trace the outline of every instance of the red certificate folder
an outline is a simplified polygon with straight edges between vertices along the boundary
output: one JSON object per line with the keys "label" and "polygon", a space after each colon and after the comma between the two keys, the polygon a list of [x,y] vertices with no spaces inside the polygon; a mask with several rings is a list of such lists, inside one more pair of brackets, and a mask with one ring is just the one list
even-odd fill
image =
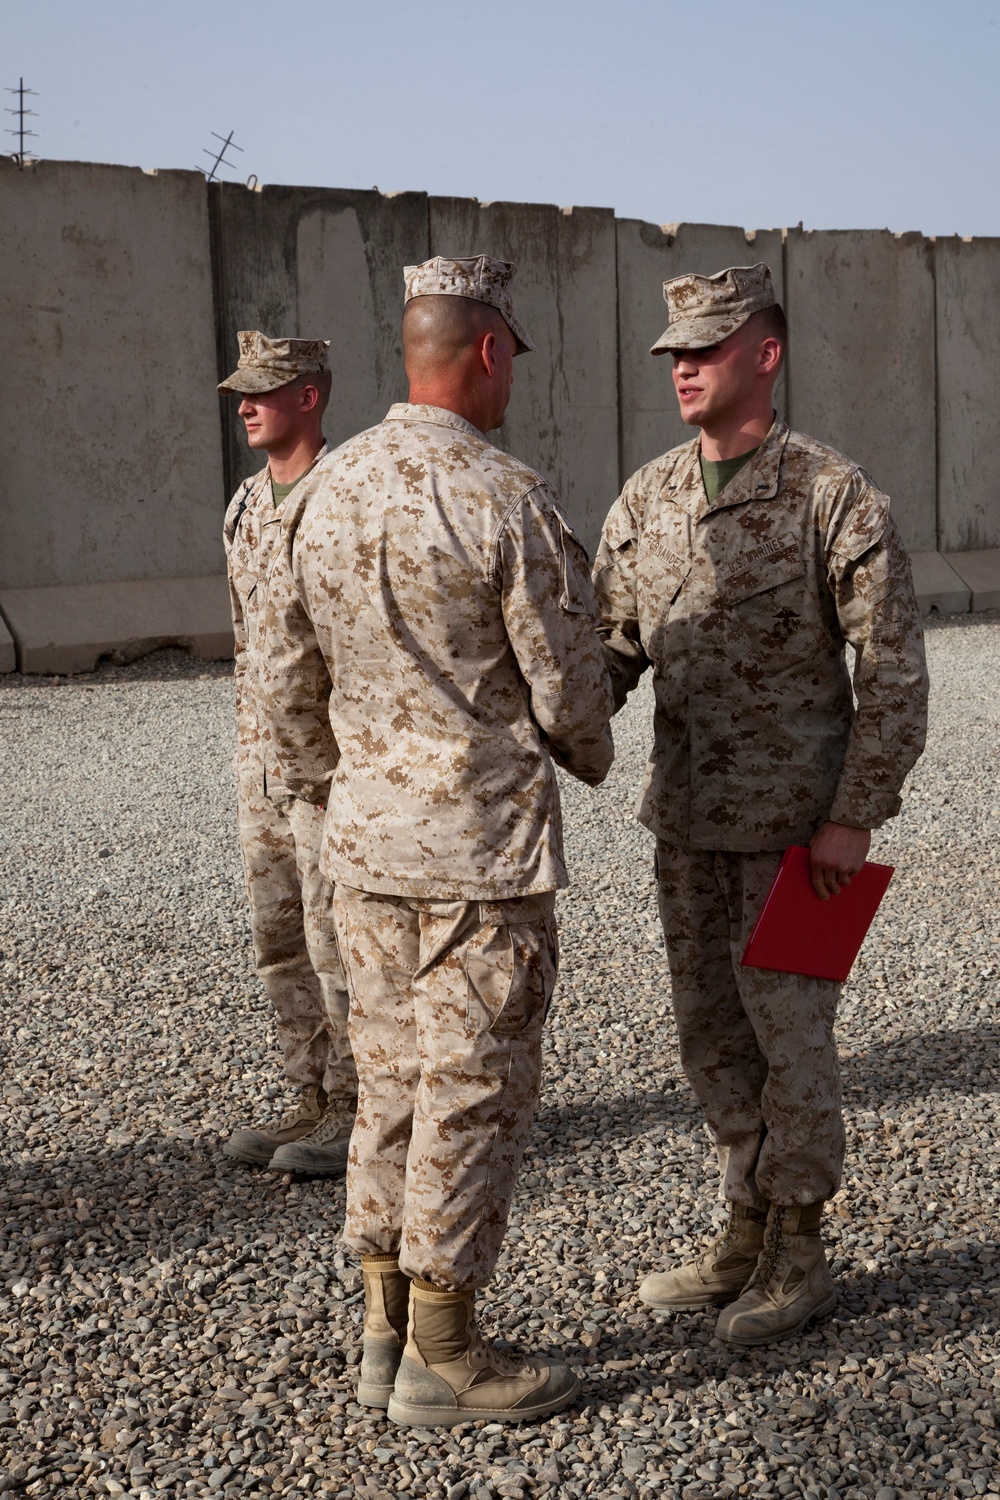
{"label": "red certificate folder", "polygon": [[868,862],[838,894],[824,901],[816,895],[811,885],[809,849],[799,846],[787,848],[743,954],[740,965],[841,981],[846,979],[893,874],[895,867]]}

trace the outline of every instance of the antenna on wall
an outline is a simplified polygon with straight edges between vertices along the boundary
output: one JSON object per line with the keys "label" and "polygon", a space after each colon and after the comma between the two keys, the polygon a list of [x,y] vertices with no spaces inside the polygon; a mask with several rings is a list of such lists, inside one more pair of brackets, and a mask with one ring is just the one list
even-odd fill
{"label": "antenna on wall", "polygon": [[[220,166],[232,168],[236,165],[225,159],[225,152],[231,147],[239,152],[244,150],[233,141],[234,129],[225,138],[213,131],[211,133],[215,139],[222,142],[221,148],[216,153],[213,148],[203,148],[202,154],[207,154],[214,157],[211,167],[206,172],[206,181],[211,182],[216,180],[216,175]],[[207,170],[200,166],[196,170]]]}
{"label": "antenna on wall", "polygon": [[25,153],[25,141],[29,138],[37,138],[37,133],[26,126],[26,118],[37,117],[36,112],[25,106],[25,99],[29,97],[37,97],[36,91],[25,88],[23,78],[20,78],[18,87],[4,89],[9,93],[17,96],[18,102],[14,108],[6,108],[5,112],[18,117],[16,128],[8,129],[6,133],[18,137],[18,150],[12,154],[20,169],[37,161],[38,157]]}

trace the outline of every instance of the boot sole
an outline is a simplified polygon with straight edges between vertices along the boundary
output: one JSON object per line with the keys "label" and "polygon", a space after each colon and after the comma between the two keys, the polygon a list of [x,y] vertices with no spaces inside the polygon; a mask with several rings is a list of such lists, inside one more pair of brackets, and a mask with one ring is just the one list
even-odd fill
{"label": "boot sole", "polygon": [[838,1298],[837,1293],[834,1289],[816,1306],[810,1309],[802,1319],[792,1327],[770,1336],[742,1337],[719,1333],[718,1337],[724,1342],[729,1345],[745,1348],[761,1347],[789,1339],[799,1333],[810,1323],[828,1315],[835,1308]]}
{"label": "boot sole", "polygon": [[539,1403],[533,1407],[503,1408],[445,1408],[438,1406],[411,1406],[401,1402],[393,1396],[388,1403],[387,1412],[389,1419],[401,1425],[440,1427],[452,1427],[469,1422],[482,1420],[508,1422],[537,1420],[562,1410],[576,1399],[582,1386],[577,1378],[572,1388],[554,1400]]}
{"label": "boot sole", "polygon": [[372,1385],[360,1384],[357,1389],[356,1398],[358,1404],[371,1408],[384,1410],[389,1406],[394,1387],[390,1385]]}
{"label": "boot sole", "polygon": [[654,1300],[639,1291],[638,1295],[641,1302],[650,1308],[661,1311],[673,1311],[694,1310],[726,1306],[739,1298],[745,1290],[745,1286],[723,1293],[718,1293],[699,1298],[680,1299],[668,1301],[662,1300]]}
{"label": "boot sole", "polygon": [[278,1159],[283,1148],[279,1148],[269,1160],[268,1164],[274,1171],[287,1172],[304,1176],[345,1176],[347,1168],[346,1154],[343,1160],[330,1162],[304,1161],[289,1161]]}
{"label": "boot sole", "polygon": [[233,1159],[248,1164],[260,1166],[265,1166],[269,1165],[277,1147],[269,1149],[263,1146],[259,1148],[248,1147],[241,1149],[233,1149],[227,1141],[222,1147],[223,1154]]}

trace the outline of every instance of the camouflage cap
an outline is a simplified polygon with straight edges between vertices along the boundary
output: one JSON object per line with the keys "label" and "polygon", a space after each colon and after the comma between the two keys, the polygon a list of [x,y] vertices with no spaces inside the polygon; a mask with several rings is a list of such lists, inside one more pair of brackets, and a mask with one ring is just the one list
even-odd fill
{"label": "camouflage cap", "polygon": [[713,276],[688,274],[664,281],[663,294],[669,310],[668,328],[649,352],[654,355],[680,350],[706,348],[719,343],[741,327],[753,313],[777,304],[770,269],[764,262],[751,266],[729,268]]}
{"label": "camouflage cap", "polygon": [[288,338],[271,339],[259,331],[240,331],[237,336],[240,353],[237,370],[218,386],[219,393],[260,394],[275,390],[307,374],[317,374],[327,370],[329,341]]}
{"label": "camouflage cap", "polygon": [[514,315],[509,285],[516,271],[516,264],[483,255],[457,260],[439,256],[418,265],[404,267],[405,302],[425,295],[454,295],[481,302],[494,307],[500,312],[518,341],[515,353],[534,352],[536,347]]}

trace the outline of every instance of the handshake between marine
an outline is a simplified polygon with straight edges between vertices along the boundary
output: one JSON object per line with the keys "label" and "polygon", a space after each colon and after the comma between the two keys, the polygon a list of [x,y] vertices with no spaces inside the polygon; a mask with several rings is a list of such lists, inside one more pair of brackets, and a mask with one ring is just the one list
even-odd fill
{"label": "handshake between marine", "polygon": [[[225,1147],[232,1156],[287,1171],[348,1175],[345,1241],[361,1258],[366,1308],[358,1400],[415,1426],[540,1418],[571,1403],[580,1384],[568,1365],[490,1346],[477,1333],[473,1298],[492,1278],[540,1086],[542,1035],[557,976],[555,892],[567,884],[555,766],[597,787],[614,759],[610,718],[652,666],[656,730],[638,816],[654,836],[657,885],[682,1063],[715,1140],[729,1217],[724,1235],[697,1260],[645,1278],[638,1295],[658,1309],[720,1307],[719,1337],[738,1347],[791,1337],[837,1298],[820,1235],[822,1204],[839,1188],[844,1142],[834,1025],[838,983],[740,966],[737,961],[787,845],[808,842],[816,894],[833,899],[864,863],[872,830],[898,811],[900,785],[923,747],[927,681],[909,565],[883,495],[858,465],[784,425],[771,404],[788,334],[764,264],[667,281],[668,328],[650,352],[669,355],[681,416],[698,434],[633,474],[607,517],[594,568],[549,483],[485,437],[504,421],[517,356],[535,347],[513,313],[512,264],[481,256],[407,267],[402,339],[410,394],[376,426],[331,451],[321,435],[331,384],[326,342],[241,333],[239,367],[219,389],[239,393],[249,443],[269,460],[232,498],[225,529],[236,640],[240,833],[258,970],[272,1005],[294,1107],[278,1122],[237,1129]],[[847,642],[856,651],[853,690],[844,659]]]}

